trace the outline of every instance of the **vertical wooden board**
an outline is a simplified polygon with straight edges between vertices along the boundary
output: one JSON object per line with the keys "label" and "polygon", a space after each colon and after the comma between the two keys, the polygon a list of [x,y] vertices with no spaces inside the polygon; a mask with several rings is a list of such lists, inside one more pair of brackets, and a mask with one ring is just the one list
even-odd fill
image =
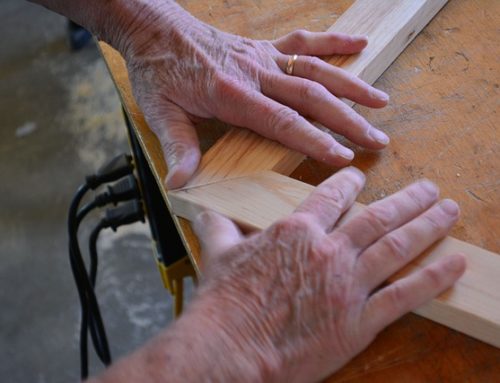
{"label": "vertical wooden board", "polygon": [[[130,121],[149,164],[152,172],[157,182],[159,189],[163,196],[168,209],[172,212],[170,203],[166,195],[166,189],[163,182],[167,172],[161,147],[156,137],[150,130],[139,107],[135,101],[131,89],[125,62],[119,53],[110,46],[103,42],[99,42],[99,48],[104,58],[118,92],[123,107],[129,117]],[[172,214],[173,221],[179,233],[187,233],[187,235],[180,235],[181,239],[188,253],[192,258],[194,267],[198,272],[198,262],[200,258],[200,249],[196,238],[193,234],[189,222]]]}
{"label": "vertical wooden board", "polygon": [[352,34],[359,34],[367,36],[369,40],[368,46],[358,55],[346,56],[337,56],[327,61],[332,64],[339,66],[370,84],[374,83],[407,46],[447,2],[447,0],[396,0],[392,1],[378,0],[357,0],[328,31]]}

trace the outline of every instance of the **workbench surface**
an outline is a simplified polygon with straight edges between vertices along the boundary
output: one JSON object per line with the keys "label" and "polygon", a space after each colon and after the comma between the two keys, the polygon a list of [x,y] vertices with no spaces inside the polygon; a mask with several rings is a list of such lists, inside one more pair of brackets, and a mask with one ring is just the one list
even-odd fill
{"label": "workbench surface", "polygon": [[[500,0],[454,0],[449,3],[406,49],[374,85],[391,95],[390,105],[378,111],[355,105],[356,110],[391,137],[391,144],[380,153],[366,151],[347,143],[357,154],[352,164],[364,171],[367,177],[367,184],[357,201],[367,204],[381,198],[422,177],[429,178],[439,185],[442,196],[456,200],[461,207],[462,217],[450,235],[500,254],[500,142],[498,110],[500,41]],[[349,382],[369,380],[373,382],[500,382],[500,350],[413,314],[408,314],[381,333],[371,346],[327,381],[332,382]],[[222,30],[257,39],[274,39],[295,29],[326,31],[353,1],[291,1],[212,0],[206,1],[184,0],[178,2],[198,18]],[[102,52],[155,175],[161,183],[167,173],[159,143],[149,130],[132,97],[123,60],[115,51],[104,43],[100,43]],[[295,170],[291,177],[316,185],[337,170],[307,159]],[[198,128],[203,148],[207,148],[228,129],[223,123],[208,122]],[[187,221],[175,219],[195,265],[200,264],[199,246]],[[160,189],[166,198],[166,189],[161,185]]]}

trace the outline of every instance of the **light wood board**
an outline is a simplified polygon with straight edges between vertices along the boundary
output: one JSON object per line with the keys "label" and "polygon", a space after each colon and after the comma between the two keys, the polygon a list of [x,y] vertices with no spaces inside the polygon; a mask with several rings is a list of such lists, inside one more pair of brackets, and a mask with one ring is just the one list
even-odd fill
{"label": "light wood board", "polygon": [[[493,253],[448,236],[391,279],[399,278],[418,268],[422,268],[444,254],[463,253],[467,258],[467,271],[451,290],[415,311],[418,314],[500,348],[500,257]],[[274,172],[268,171],[247,176],[240,177],[182,190],[170,191],[168,195],[176,215],[192,220],[203,210],[212,210],[229,217],[246,229],[253,230],[264,230],[273,223],[291,214],[300,203],[314,190],[312,186]],[[343,219],[347,219],[364,207],[357,203]]]}

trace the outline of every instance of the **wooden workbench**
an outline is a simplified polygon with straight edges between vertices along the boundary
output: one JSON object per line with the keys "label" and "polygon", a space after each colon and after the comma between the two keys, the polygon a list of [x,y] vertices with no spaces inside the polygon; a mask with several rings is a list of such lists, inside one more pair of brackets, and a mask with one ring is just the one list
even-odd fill
{"label": "wooden workbench", "polygon": [[[357,154],[353,164],[364,171],[367,176],[367,186],[357,201],[367,203],[381,198],[422,177],[426,177],[439,184],[443,196],[455,199],[461,206],[463,216],[452,232],[453,236],[497,253],[500,249],[500,151],[498,122],[499,40],[500,1],[494,0],[453,0],[447,5],[374,85],[392,95],[390,105],[380,111],[356,106],[356,110],[391,136],[391,145],[381,153],[368,152],[351,145]],[[328,381],[419,382],[489,382],[500,381],[500,350],[412,314],[408,314],[381,334],[371,346]],[[187,0],[178,2],[200,19],[220,29],[258,39],[274,39],[299,27],[315,31],[325,31],[351,5],[352,1],[233,1],[211,0],[203,2]],[[131,95],[123,60],[111,48],[101,43],[102,50],[120,94],[155,174],[160,181],[165,178],[166,170],[159,144],[147,127]],[[337,170],[306,159],[291,176],[313,185],[317,184]],[[175,220],[196,267],[201,262],[197,242],[185,220]],[[208,148],[227,129],[222,123],[207,123],[199,129],[203,148]],[[166,190],[161,186],[162,192],[166,198]]]}

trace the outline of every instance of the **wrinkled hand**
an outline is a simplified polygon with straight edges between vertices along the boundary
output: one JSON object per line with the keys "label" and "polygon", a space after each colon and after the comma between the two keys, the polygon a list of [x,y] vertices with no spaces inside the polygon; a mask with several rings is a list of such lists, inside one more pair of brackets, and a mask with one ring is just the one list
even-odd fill
{"label": "wrinkled hand", "polygon": [[[215,118],[234,125],[247,128],[318,160],[333,165],[342,166],[348,164],[354,155],[352,151],[336,142],[332,136],[314,127],[306,118],[311,118],[333,131],[343,135],[355,143],[370,149],[382,149],[390,140],[385,134],[371,126],[368,122],[338,99],[343,97],[370,107],[383,107],[388,102],[388,96],[346,72],[309,55],[351,54],[359,52],[368,44],[365,37],[326,33],[315,33],[297,31],[275,41],[257,41],[225,33],[200,22],[186,13],[176,14],[176,21],[170,19],[163,22],[160,10],[153,21],[130,29],[136,31],[124,51],[135,96],[151,128],[160,140],[169,170],[167,183],[170,188],[181,187],[195,171],[200,160],[199,142],[193,125],[201,119]],[[284,73],[288,59],[293,54],[300,55],[295,63],[293,77]]]}
{"label": "wrinkled hand", "polygon": [[[352,204],[364,183],[364,176],[354,168],[346,168],[322,183],[293,214],[264,231],[245,238],[231,221],[214,213],[203,213],[194,225],[204,248],[204,280],[199,291],[199,302],[211,302],[199,316],[206,317],[204,329],[212,328],[207,322],[213,323],[212,332],[206,330],[206,337],[216,337],[225,341],[213,363],[213,370],[217,371],[217,360],[229,365],[242,361],[259,366],[259,380],[297,382],[316,381],[327,376],[339,368],[367,346],[383,328],[407,312],[421,305],[452,285],[464,271],[465,261],[462,255],[449,255],[414,273],[379,289],[380,284],[447,233],[459,216],[458,206],[451,200],[438,201],[438,189],[428,181],[418,182],[391,196],[375,203],[346,222],[336,226],[337,220]],[[223,354],[230,349],[231,355]]]}

